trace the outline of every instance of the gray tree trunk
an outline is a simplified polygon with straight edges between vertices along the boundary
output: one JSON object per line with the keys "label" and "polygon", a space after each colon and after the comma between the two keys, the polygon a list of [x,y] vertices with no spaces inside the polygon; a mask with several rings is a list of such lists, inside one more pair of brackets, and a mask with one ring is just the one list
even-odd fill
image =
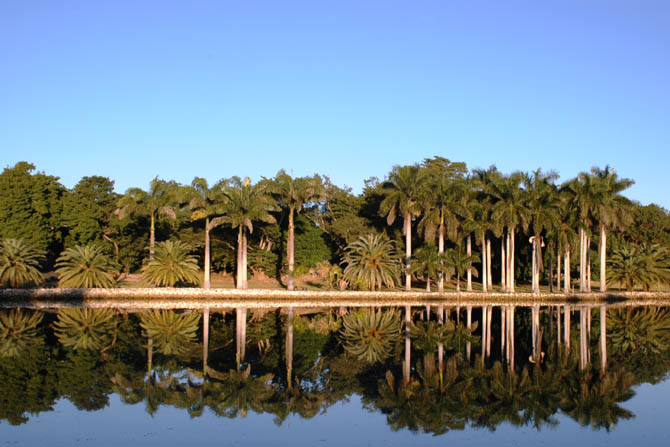
{"label": "gray tree trunk", "polygon": [[208,307],[203,310],[203,377],[207,376],[208,355],[209,339],[209,328],[210,312]]}
{"label": "gray tree trunk", "polygon": [[487,241],[487,280],[488,290],[493,290],[492,270],[491,261],[491,241],[489,238]]}
{"label": "gray tree trunk", "polygon": [[[438,254],[442,255],[444,252],[444,227],[445,226],[441,225],[439,230],[438,247]],[[444,292],[444,273],[440,271],[438,282],[438,292]]]}
{"label": "gray tree trunk", "polygon": [[289,306],[288,310],[287,321],[287,331],[285,345],[286,360],[287,376],[287,380],[288,390],[292,389],[292,385],[293,351],[293,308]]}
{"label": "gray tree trunk", "polygon": [[564,340],[565,348],[568,349],[570,348],[570,339],[571,317],[571,309],[569,305],[564,306]]}
{"label": "gray tree trunk", "polygon": [[[468,305],[466,309],[466,326],[469,330],[471,328],[472,318],[472,306]],[[466,346],[466,356],[468,360],[469,361],[471,357],[471,343],[467,341]]]}
{"label": "gray tree trunk", "polygon": [[505,246],[505,240],[503,240],[501,244],[501,288],[502,292],[506,292],[507,291],[506,282],[506,266],[507,262]]}
{"label": "gray tree trunk", "polygon": [[606,230],[604,225],[601,225],[600,250],[600,291],[604,293],[607,289],[606,282]]}
{"label": "gray tree trunk", "polygon": [[410,274],[411,262],[412,245],[411,236],[411,215],[408,213],[406,213],[405,218],[405,227],[406,251],[405,256],[406,278],[406,291],[411,291],[411,272]]}
{"label": "gray tree trunk", "polygon": [[295,289],[294,271],[294,216],[294,210],[291,206],[289,209],[288,236],[287,245],[288,271],[287,289],[291,291]]}
{"label": "gray tree trunk", "polygon": [[409,383],[410,379],[411,351],[411,347],[410,330],[409,325],[411,318],[411,306],[405,306],[405,357],[403,365],[403,382],[406,386]]}
{"label": "gray tree trunk", "polygon": [[209,222],[209,218],[206,218],[205,223],[205,242],[204,265],[204,278],[203,287],[208,290],[211,286],[210,281],[210,243]]}
{"label": "gray tree trunk", "polygon": [[[466,291],[470,292],[471,290],[472,292],[472,273],[471,269],[467,269],[467,284]],[[471,238],[471,234],[467,236],[466,245],[466,252],[468,256],[472,256]]]}
{"label": "gray tree trunk", "polygon": [[570,269],[570,250],[566,249],[565,253],[564,272],[564,294],[567,295],[570,293],[571,284]]}
{"label": "gray tree trunk", "polygon": [[605,306],[600,306],[600,349],[601,365],[601,369],[604,373],[606,371],[607,359],[607,354],[606,331],[607,330],[606,323],[606,310]]}

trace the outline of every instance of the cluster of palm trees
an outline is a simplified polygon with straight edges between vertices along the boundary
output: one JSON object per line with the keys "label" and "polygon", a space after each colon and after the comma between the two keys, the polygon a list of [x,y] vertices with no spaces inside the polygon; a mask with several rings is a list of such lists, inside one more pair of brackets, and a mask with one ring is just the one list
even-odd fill
{"label": "cluster of palm trees", "polygon": [[[472,275],[481,273],[482,292],[490,291],[493,287],[491,240],[500,239],[500,289],[504,292],[515,292],[515,256],[519,233],[525,233],[532,248],[532,291],[540,293],[540,274],[544,269],[543,250],[550,250],[551,260],[556,253],[557,265],[557,287],[560,291],[561,257],[564,262],[564,282],[565,294],[571,290],[571,255],[579,248],[579,291],[591,292],[591,263],[590,254],[593,236],[598,234],[600,261],[600,291],[606,291],[607,232],[613,229],[622,229],[630,222],[629,201],[619,194],[633,184],[632,180],[619,178],[613,168],[593,168],[560,185],[556,184],[557,173],[539,170],[529,173],[516,172],[505,176],[493,167],[487,170],[474,170],[469,176],[445,159],[426,159],[422,164],[395,167],[381,187],[385,195],[379,210],[387,217],[390,226],[398,215],[403,219],[402,231],[405,238],[404,269],[406,290],[411,290],[412,272],[425,279],[430,291],[430,279],[437,279],[438,291],[443,291],[445,278],[455,273],[458,289],[463,271],[467,277],[467,291],[472,290]],[[380,239],[375,247],[356,248],[355,253],[348,253],[348,261],[363,257],[358,266],[349,262],[344,278],[355,279],[367,275],[369,288],[374,288],[383,277],[385,286],[393,287],[397,280],[398,264],[386,262],[377,269],[386,270],[385,274],[361,273],[370,269],[386,241]],[[412,254],[412,227],[416,224],[418,232],[424,236],[424,247]],[[481,248],[479,258],[472,253],[473,242]],[[370,245],[371,240],[361,237],[359,245]],[[445,251],[445,239],[450,240],[454,247]],[[477,272],[472,265],[481,262],[481,272]],[[610,275],[612,281],[621,279]]]}
{"label": "cluster of palm trees", "polygon": [[[347,246],[342,255],[343,272],[336,265],[331,272],[351,287],[374,290],[399,287],[403,275],[406,290],[411,290],[413,277],[424,279],[427,291],[436,282],[439,293],[444,291],[445,283],[454,277],[458,292],[464,279],[467,291],[472,291],[472,276],[481,277],[481,291],[487,292],[493,289],[492,240],[499,248],[500,291],[515,292],[517,243],[525,244],[522,233],[531,245],[532,291],[539,294],[542,272],[549,257],[549,287],[553,290],[554,255],[556,260],[556,289],[561,290],[561,273],[565,293],[572,291],[571,270],[573,262],[579,266],[579,292],[591,292],[592,238],[598,241],[600,291],[606,291],[608,282],[622,284],[629,289],[636,285],[650,286],[669,279],[668,251],[665,247],[617,249],[612,259],[613,272],[607,274],[607,234],[614,229],[623,230],[630,222],[630,202],[619,194],[633,184],[632,180],[619,178],[612,167],[595,168],[559,185],[556,173],[539,170],[529,173],[516,172],[505,175],[494,167],[467,172],[463,163],[453,163],[444,158],[435,157],[418,164],[394,167],[386,180],[377,186],[381,196],[378,213],[385,217],[389,226],[401,217],[404,240],[404,254],[397,251],[399,245],[381,232],[361,235]],[[175,220],[178,212],[187,210],[193,222],[202,222],[204,229],[204,288],[209,288],[211,265],[210,232],[218,226],[227,225],[237,232],[236,288],[247,289],[248,238],[258,223],[276,223],[277,211],[284,211],[288,221],[286,256],[288,267],[287,289],[295,289],[295,218],[307,208],[316,208],[327,214],[329,197],[320,175],[294,178],[281,169],[273,179],[265,179],[253,184],[248,177],[223,179],[210,187],[205,179],[196,177],[189,186],[156,178],[151,181],[149,191],[131,187],[119,200],[115,213],[119,219],[141,215],[149,219],[149,259],[143,270],[145,280],[157,286],[199,284],[200,272],[192,246],[178,241],[156,242],[156,221],[160,215]],[[113,287],[116,283],[119,267],[98,245],[69,247],[55,263],[60,285],[66,287]],[[19,240],[7,239],[0,246],[0,280],[4,287],[18,287],[43,281],[39,268],[41,255]],[[422,235],[421,248],[412,251],[413,234]],[[579,261],[573,261],[579,249]]]}

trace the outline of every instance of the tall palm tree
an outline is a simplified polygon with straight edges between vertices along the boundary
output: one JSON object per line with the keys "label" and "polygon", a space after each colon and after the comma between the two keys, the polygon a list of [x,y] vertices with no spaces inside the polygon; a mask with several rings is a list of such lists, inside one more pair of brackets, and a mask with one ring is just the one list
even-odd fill
{"label": "tall palm tree", "polygon": [[34,284],[39,284],[43,281],[43,277],[38,269],[40,261],[44,258],[43,254],[26,243],[21,239],[3,239],[0,243],[0,286],[5,287],[18,288],[23,286],[32,281]]}
{"label": "tall palm tree", "polygon": [[413,258],[414,260],[411,269],[411,273],[417,273],[426,280],[426,291],[431,292],[431,279],[440,276],[441,278],[451,270],[450,266],[445,262],[446,260],[444,253],[440,254],[435,248],[434,246],[428,245],[417,249]]}
{"label": "tall palm tree", "polygon": [[294,290],[295,286],[294,275],[294,244],[295,230],[294,215],[301,212],[307,203],[320,201],[325,199],[325,189],[320,176],[293,178],[282,169],[277,174],[275,178],[273,191],[281,207],[288,211],[288,231],[287,250],[288,272],[288,282],[287,286],[288,290]]}
{"label": "tall palm tree", "polygon": [[203,288],[209,289],[211,287],[210,276],[210,231],[225,221],[223,215],[225,208],[225,197],[222,190],[224,182],[219,182],[211,188],[208,187],[207,179],[196,177],[191,184],[196,194],[189,202],[189,207],[192,211],[191,220],[205,220],[204,276]]}
{"label": "tall palm tree", "polygon": [[476,253],[469,255],[464,253],[461,245],[459,243],[458,247],[448,249],[445,253],[446,260],[445,262],[447,267],[452,268],[456,277],[456,291],[460,292],[460,281],[468,271],[476,277],[479,275],[477,269],[473,267],[473,263],[480,261],[479,255]]}
{"label": "tall palm tree", "polygon": [[155,236],[155,221],[157,216],[162,215],[166,216],[174,220],[176,219],[175,206],[178,199],[178,186],[176,182],[162,180],[156,177],[151,181],[148,193],[140,188],[131,188],[126,191],[125,195],[121,197],[117,203],[118,207],[114,212],[121,219],[133,214],[148,215],[150,219],[150,240],[149,244],[150,254],[150,259],[153,259],[154,254]]}
{"label": "tall palm tree", "polygon": [[391,226],[399,213],[403,218],[403,233],[405,237],[405,286],[407,291],[411,290],[411,276],[412,232],[412,219],[419,216],[421,212],[421,204],[422,190],[425,185],[424,180],[427,172],[418,165],[395,166],[389,175],[389,179],[382,184],[386,195],[380,206],[380,211],[387,216],[387,224]]}
{"label": "tall palm tree", "polygon": [[492,209],[492,220],[499,222],[507,229],[506,233],[505,242],[502,244],[505,255],[503,261],[504,281],[503,290],[512,293],[515,291],[515,281],[514,277],[515,267],[515,234],[518,227],[525,231],[528,227],[527,211],[525,202],[522,198],[522,190],[520,186],[524,179],[524,175],[518,171],[510,175],[502,177],[491,185],[491,193],[496,199]]}
{"label": "tall palm tree", "polygon": [[475,206],[476,218],[475,225],[476,229],[475,234],[480,237],[482,246],[482,273],[483,291],[492,290],[491,246],[489,233],[493,232],[494,236],[500,236],[502,232],[502,221],[496,221],[492,219],[492,209],[497,199],[493,192],[496,183],[500,181],[502,175],[495,166],[491,166],[487,169],[478,169],[474,170],[471,177],[471,181],[476,195],[477,202]]}
{"label": "tall palm tree", "polygon": [[544,173],[539,169],[526,177],[524,181],[526,201],[531,232],[531,241],[533,245],[532,263],[533,267],[532,272],[532,285],[534,293],[539,293],[539,272],[543,270],[542,259],[543,234],[558,225],[560,213],[560,201],[556,189],[553,182],[558,176],[555,172]]}
{"label": "tall palm tree", "polygon": [[597,217],[598,217],[600,234],[599,248],[600,260],[600,292],[606,291],[606,252],[607,228],[617,227],[621,227],[623,223],[629,220],[630,215],[627,211],[628,205],[628,200],[619,195],[623,191],[634,184],[634,181],[629,179],[620,179],[613,168],[606,166],[603,170],[596,167],[591,169],[591,173],[599,185],[602,192],[601,202],[599,203]]}
{"label": "tall palm tree", "polygon": [[248,176],[243,180],[238,177],[234,177],[227,181],[223,191],[226,198],[225,216],[223,221],[238,229],[237,252],[237,275],[236,288],[245,290],[248,286],[247,277],[247,230],[252,234],[254,220],[269,223],[276,223],[275,219],[269,212],[277,209],[267,190],[267,185],[263,183],[252,185]]}

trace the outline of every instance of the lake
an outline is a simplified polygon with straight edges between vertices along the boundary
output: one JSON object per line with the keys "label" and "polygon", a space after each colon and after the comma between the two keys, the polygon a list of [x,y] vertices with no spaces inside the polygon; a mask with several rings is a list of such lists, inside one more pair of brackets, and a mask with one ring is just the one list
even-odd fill
{"label": "lake", "polygon": [[357,307],[345,302],[306,306],[195,301],[184,308],[142,302],[143,307],[46,303],[0,308],[0,437],[5,445],[187,445],[203,442],[219,445],[389,445],[564,445],[570,443],[597,445],[664,445],[670,370],[670,307],[644,305],[631,301],[600,303],[565,302],[530,304],[487,302],[458,303],[433,301],[374,306],[374,302]]}

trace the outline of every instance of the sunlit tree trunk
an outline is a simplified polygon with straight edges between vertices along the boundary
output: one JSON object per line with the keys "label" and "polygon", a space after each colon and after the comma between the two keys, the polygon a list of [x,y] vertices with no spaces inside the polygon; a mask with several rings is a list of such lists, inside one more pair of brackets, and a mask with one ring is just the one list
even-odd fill
{"label": "sunlit tree trunk", "polygon": [[247,290],[248,286],[247,271],[248,270],[247,259],[247,240],[246,231],[243,230],[242,235],[242,288]]}
{"label": "sunlit tree trunk", "polygon": [[205,223],[205,242],[204,265],[204,278],[203,287],[207,289],[211,288],[210,279],[210,239],[209,222],[209,218],[206,218]]}
{"label": "sunlit tree trunk", "polygon": [[404,223],[405,233],[406,251],[405,256],[406,278],[406,291],[411,291],[411,272],[410,274],[411,262],[412,245],[411,234],[412,233],[411,226],[411,216],[408,212],[405,215],[405,225]]}
{"label": "sunlit tree trunk", "polygon": [[584,229],[580,227],[579,229],[580,243],[580,292],[586,291],[585,272],[585,234]]}
{"label": "sunlit tree trunk", "polygon": [[236,286],[237,289],[243,289],[242,270],[242,233],[243,229],[241,224],[238,230],[237,252],[236,265],[237,270],[236,279],[237,277]]}
{"label": "sunlit tree trunk", "polygon": [[566,249],[565,253],[564,272],[564,294],[567,295],[570,293],[571,284],[570,265],[570,250]]}
{"label": "sunlit tree trunk", "polygon": [[565,348],[568,349],[570,348],[570,340],[571,318],[571,309],[569,305],[564,306],[564,340]]}
{"label": "sunlit tree trunk", "polygon": [[587,342],[586,315],[585,308],[581,306],[580,311],[580,370],[584,370],[588,363]]}
{"label": "sunlit tree trunk", "polygon": [[[467,269],[467,282],[466,291],[469,291],[468,292],[472,291],[472,273],[471,269]],[[467,236],[466,245],[466,252],[468,256],[472,256],[471,238],[471,234]]]}
{"label": "sunlit tree trunk", "polygon": [[501,242],[501,288],[502,292],[507,292],[506,281],[506,266],[507,262],[505,246],[506,241],[507,237],[504,238],[506,239]]}
{"label": "sunlit tree trunk", "polygon": [[561,306],[557,306],[557,344],[560,345],[562,344],[562,338],[561,310]]}
{"label": "sunlit tree trunk", "polygon": [[537,365],[541,360],[541,351],[540,328],[540,320],[539,322],[540,309],[539,305],[534,305],[531,310],[532,310],[532,338],[533,356],[533,360]]}
{"label": "sunlit tree trunk", "polygon": [[295,232],[294,223],[294,211],[293,207],[289,207],[288,224],[288,237],[287,246],[288,268],[288,282],[287,286],[288,290],[292,291],[295,287],[294,270],[294,230]]}
{"label": "sunlit tree trunk", "polygon": [[600,247],[600,291],[604,293],[607,289],[606,284],[606,234],[605,226],[601,224]]}
{"label": "sunlit tree trunk", "polygon": [[557,252],[557,276],[556,285],[557,293],[561,291],[561,258],[560,247]]}
{"label": "sunlit tree trunk", "polygon": [[482,293],[488,293],[487,287],[488,283],[487,272],[487,259],[486,242],[485,237],[482,237],[482,245],[481,249],[482,257],[481,255],[482,266],[481,271],[482,269]]}
{"label": "sunlit tree trunk", "polygon": [[241,308],[239,306],[236,310],[236,362],[237,370],[240,371],[240,366],[242,362],[244,362],[245,355],[246,341],[246,330],[247,308]]}
{"label": "sunlit tree trunk", "polygon": [[504,356],[506,348],[506,317],[505,310],[504,306],[500,306],[501,322],[501,330],[500,337],[501,343],[501,358],[504,358]]}
{"label": "sunlit tree trunk", "polygon": [[590,253],[591,239],[592,238],[588,237],[586,239],[587,243],[586,248],[586,260],[587,258],[586,270],[587,278],[586,276],[587,286],[587,291],[591,293],[591,270]]}
{"label": "sunlit tree trunk", "polygon": [[[486,356],[487,337],[488,323],[488,314],[486,306],[482,306],[481,309],[482,315],[481,334],[481,358],[482,362],[485,360]],[[484,281],[484,285],[486,284]]]}
{"label": "sunlit tree trunk", "polygon": [[514,267],[515,261],[515,229],[516,228],[512,227],[509,234],[508,256],[509,264],[507,269],[508,275],[508,279],[507,284],[508,290],[511,294],[515,292],[515,271]]}
{"label": "sunlit tree trunk", "polygon": [[536,238],[533,238],[532,247],[532,287],[533,293],[539,293],[539,287],[535,284],[537,284],[537,272],[538,268],[537,263],[537,242]]}
{"label": "sunlit tree trunk", "polygon": [[[444,225],[440,225],[439,231],[438,246],[438,254],[442,255],[444,252]],[[439,274],[438,285],[438,292],[444,292],[444,274],[441,270]]]}
{"label": "sunlit tree trunk", "polygon": [[491,254],[491,242],[490,237],[487,241],[487,280],[488,290],[493,290],[493,287],[492,282],[493,284],[492,275]]}
{"label": "sunlit tree trunk", "polygon": [[488,307],[487,305],[487,323],[488,325],[487,330],[487,334],[486,355],[488,357],[490,357],[491,348],[492,332],[492,318],[493,308],[490,304]]}

